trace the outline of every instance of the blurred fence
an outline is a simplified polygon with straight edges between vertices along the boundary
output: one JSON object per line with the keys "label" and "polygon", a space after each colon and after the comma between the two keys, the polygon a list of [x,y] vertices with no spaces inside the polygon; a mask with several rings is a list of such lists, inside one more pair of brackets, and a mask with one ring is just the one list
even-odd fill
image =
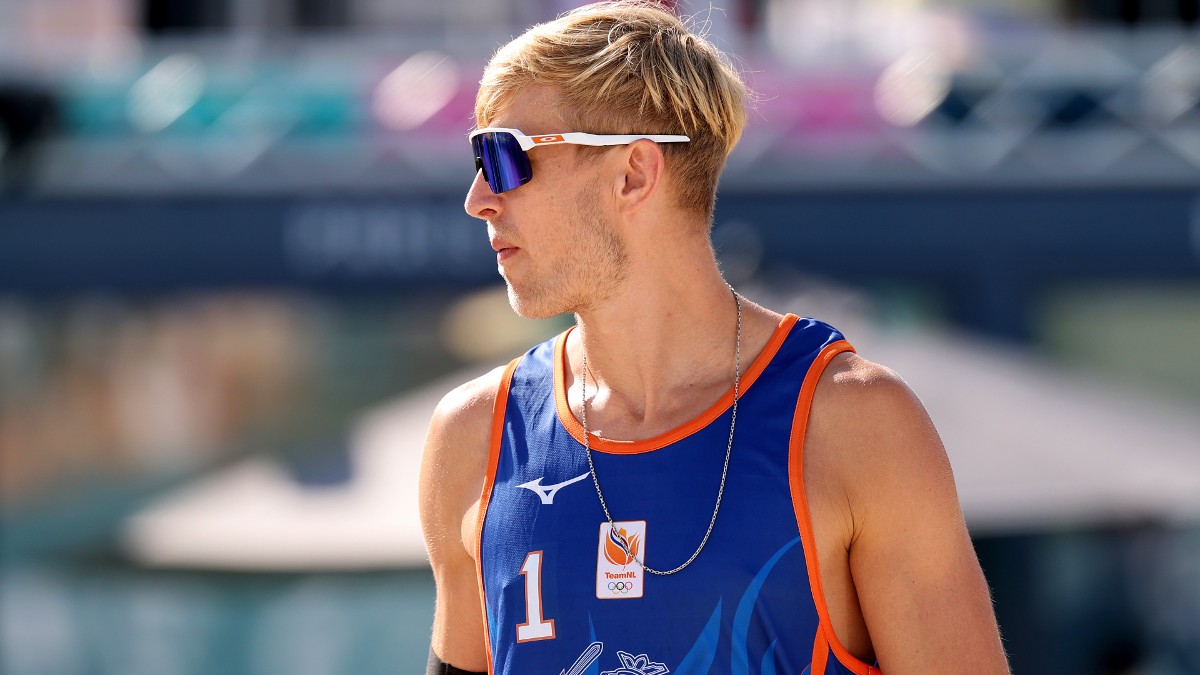
{"label": "blurred fence", "polygon": [[[3,187],[11,194],[251,194],[318,191],[415,193],[464,185],[472,162],[463,136],[470,126],[475,83],[490,49],[506,38],[495,31],[483,34],[247,39],[236,35],[118,42],[106,50],[83,51],[68,65],[0,71],[0,127]],[[1200,48],[1195,30],[1163,28],[1135,32],[1055,31],[1036,25],[1006,31],[953,21],[921,42],[911,39],[873,47],[868,35],[848,36],[835,57],[790,46],[804,39],[755,42],[743,37],[737,63],[756,93],[750,124],[725,176],[728,187],[1081,186],[1193,186],[1200,183]]]}

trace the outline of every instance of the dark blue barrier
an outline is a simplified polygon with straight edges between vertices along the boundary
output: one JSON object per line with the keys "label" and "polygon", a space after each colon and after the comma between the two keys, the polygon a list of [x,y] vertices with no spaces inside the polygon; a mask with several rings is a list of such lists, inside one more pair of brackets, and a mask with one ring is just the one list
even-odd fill
{"label": "dark blue barrier", "polygon": [[[1200,191],[1177,189],[1070,190],[945,191],[736,193],[720,197],[717,216],[719,249],[750,245],[761,251],[765,267],[788,266],[854,283],[910,283],[926,285],[945,293],[953,314],[965,325],[1016,338],[1025,334],[1030,296],[1047,286],[1071,282],[1200,279]],[[0,292],[54,294],[93,290],[152,292],[201,287],[299,287],[332,292],[392,292],[432,286],[472,286],[497,280],[484,225],[462,212],[461,193],[423,196],[115,198],[8,201],[0,204]]]}

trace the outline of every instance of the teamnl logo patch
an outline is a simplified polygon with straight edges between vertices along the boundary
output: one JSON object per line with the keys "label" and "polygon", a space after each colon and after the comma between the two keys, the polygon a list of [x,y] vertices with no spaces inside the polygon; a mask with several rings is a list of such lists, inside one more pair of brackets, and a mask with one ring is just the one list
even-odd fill
{"label": "teamnl logo patch", "polygon": [[642,598],[644,591],[644,569],[635,559],[644,561],[646,542],[646,521],[618,521],[612,524],[605,522],[600,524],[597,564],[596,597],[603,600]]}

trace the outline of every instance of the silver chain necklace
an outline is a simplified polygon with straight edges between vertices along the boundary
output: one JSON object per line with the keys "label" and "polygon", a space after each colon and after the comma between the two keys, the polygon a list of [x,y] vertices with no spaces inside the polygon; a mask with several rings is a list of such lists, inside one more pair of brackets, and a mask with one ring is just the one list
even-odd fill
{"label": "silver chain necklace", "polygon": [[604,499],[593,462],[587,418],[587,371],[586,348],[582,358],[581,397],[582,423],[584,432],[584,442],[590,473],[601,505],[612,532],[624,552],[646,571],[652,574],[665,576],[679,572],[691,564],[698,556],[706,544],[713,530],[723,496],[731,453],[737,414],[737,407],[740,394],[740,362],[742,315],[739,295],[729,286],[735,302],[737,318],[736,328],[735,373],[733,391],[733,399],[729,437],[719,489],[711,519],[700,543],[688,559],[678,566],[669,570],[658,570],[650,567],[632,553],[624,537],[620,535]]}

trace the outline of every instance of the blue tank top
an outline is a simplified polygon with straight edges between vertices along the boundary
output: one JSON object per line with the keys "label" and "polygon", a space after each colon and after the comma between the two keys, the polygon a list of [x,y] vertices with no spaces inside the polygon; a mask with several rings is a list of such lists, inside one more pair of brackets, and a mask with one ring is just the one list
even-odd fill
{"label": "blue tank top", "polygon": [[582,428],[568,406],[564,389],[565,333],[534,348],[508,366],[494,408],[488,468],[480,507],[478,569],[485,612],[490,672],[511,675],[660,675],[741,674],[868,675],[880,672],[848,654],[833,634],[821,589],[803,484],[803,437],[813,393],[822,370],[837,353],[853,350],[838,331],[823,323],[788,314],[741,379],[736,428],[722,504],[708,543],[693,563],[674,575],[647,574],[629,553],[658,570],[673,568],[689,558],[707,530],[719,487],[730,430],[732,390],[694,421],[653,438],[630,442],[591,437],[596,473],[618,532],[612,532],[599,503],[587,463]]}

